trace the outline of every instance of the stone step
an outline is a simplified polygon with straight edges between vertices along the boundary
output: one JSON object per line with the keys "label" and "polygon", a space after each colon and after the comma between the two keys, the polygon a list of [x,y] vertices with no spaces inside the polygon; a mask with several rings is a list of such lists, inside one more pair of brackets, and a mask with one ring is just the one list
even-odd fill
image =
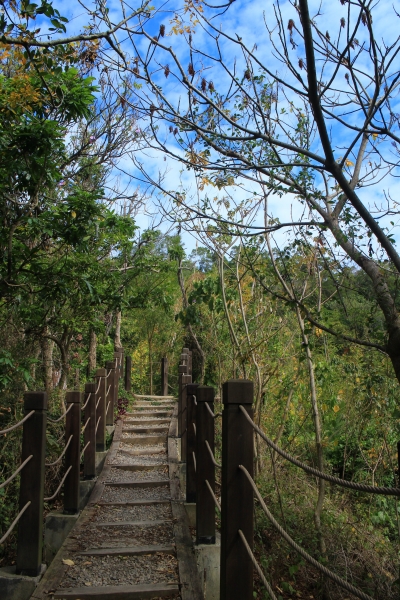
{"label": "stone step", "polygon": [[160,425],[164,424],[169,425],[170,421],[171,421],[170,418],[156,418],[154,419],[130,419],[125,421],[125,424],[129,424],[141,426],[152,425]]}
{"label": "stone step", "polygon": [[153,454],[159,454],[166,453],[166,448],[164,449],[160,449],[157,447],[153,447],[149,446],[148,448],[142,449],[136,449],[132,448],[132,450],[119,449],[121,450],[117,451],[125,456],[143,456]]}
{"label": "stone step", "polygon": [[161,583],[157,584],[123,585],[119,586],[89,587],[71,588],[63,590],[59,590],[51,596],[55,599],[76,600],[137,600],[167,597],[173,594],[179,594],[179,584]]}
{"label": "stone step", "polygon": [[149,480],[126,482],[120,482],[104,481],[105,485],[112,487],[133,488],[143,488],[164,487],[169,486],[171,480]]}
{"label": "stone step", "polygon": [[167,435],[150,435],[146,436],[139,436],[135,437],[131,436],[122,438],[121,442],[125,443],[143,445],[149,445],[163,443],[167,443]]}
{"label": "stone step", "polygon": [[164,410],[160,411],[154,410],[156,411],[150,411],[146,412],[142,411],[137,411],[129,413],[126,413],[126,416],[131,417],[136,417],[145,415],[152,416],[170,417],[171,413]]}
{"label": "stone step", "polygon": [[83,551],[79,553],[80,555],[101,556],[120,556],[155,554],[155,553],[176,554],[176,550],[174,545],[149,545],[147,546],[132,546],[122,547],[100,548],[94,548]]}
{"label": "stone step", "polygon": [[92,522],[89,527],[123,527],[128,526],[149,527],[161,525],[167,523],[172,523],[172,520],[145,520],[141,521],[118,521],[96,522]]}
{"label": "stone step", "polygon": [[159,433],[164,432],[168,433],[168,427],[160,425],[159,426],[155,425],[156,426],[147,426],[139,427],[141,426],[133,427],[125,427],[123,428],[123,432],[134,433],[150,433],[154,432]]}
{"label": "stone step", "polygon": [[171,502],[171,498],[166,498],[164,499],[153,499],[155,500],[148,499],[144,499],[129,501],[116,501],[110,502],[100,501],[96,502],[96,506],[122,507],[129,506],[140,506],[147,505],[164,504],[168,504]]}
{"label": "stone step", "polygon": [[130,464],[114,464],[110,463],[111,468],[116,468],[129,471],[144,471],[148,470],[150,471],[157,470],[168,465],[167,461],[160,464],[154,464],[149,465],[145,464],[138,465]]}

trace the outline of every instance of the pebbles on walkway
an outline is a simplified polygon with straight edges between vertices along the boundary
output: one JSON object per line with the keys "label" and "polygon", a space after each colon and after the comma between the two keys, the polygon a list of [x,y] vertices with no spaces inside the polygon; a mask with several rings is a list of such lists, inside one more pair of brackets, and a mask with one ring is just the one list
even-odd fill
{"label": "pebbles on walkway", "polygon": [[72,536],[77,542],[80,551],[98,548],[119,548],[137,546],[162,545],[174,543],[172,522],[164,524],[148,525],[120,525],[100,527],[94,522],[80,534],[78,533]]}
{"label": "pebbles on walkway", "polygon": [[104,489],[101,499],[102,502],[126,502],[138,500],[146,500],[170,499],[170,491],[168,487],[140,488],[122,488],[109,486],[107,485]]}
{"label": "pebbles on walkway", "polygon": [[162,454],[166,456],[167,452],[167,447],[166,443],[157,444],[151,445],[145,445],[137,444],[133,445],[128,443],[121,442],[119,448],[118,454],[123,452],[132,456],[141,456],[140,452],[143,451],[148,455],[148,452],[154,454]]}
{"label": "pebbles on walkway", "polygon": [[85,586],[95,586],[130,585],[168,582],[173,583],[178,583],[178,563],[174,556],[162,554],[140,556],[108,556],[102,557],[74,556],[74,565],[69,567],[61,583],[60,588],[71,588]]}
{"label": "pebbles on walkway", "polygon": [[172,510],[170,504],[150,504],[152,505],[142,506],[110,507],[103,506],[97,511],[92,522],[130,521],[153,520],[172,520]]}
{"label": "pebbles on walkway", "polygon": [[132,471],[121,469],[112,468],[110,472],[107,477],[107,481],[112,482],[125,482],[146,481],[169,480],[168,467],[155,470],[147,471]]}
{"label": "pebbles on walkway", "polygon": [[109,465],[137,465],[146,466],[146,465],[150,467],[159,465],[163,466],[168,464],[166,460],[166,454],[161,455],[159,454],[150,454],[142,456],[137,454],[137,456],[118,453],[115,458],[108,462]]}

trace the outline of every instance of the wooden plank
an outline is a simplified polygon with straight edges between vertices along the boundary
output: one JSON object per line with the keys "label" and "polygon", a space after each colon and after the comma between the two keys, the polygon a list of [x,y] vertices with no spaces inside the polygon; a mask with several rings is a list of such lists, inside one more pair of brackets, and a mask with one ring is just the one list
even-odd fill
{"label": "wooden plank", "polygon": [[63,590],[59,590],[53,596],[54,599],[76,600],[127,600],[150,599],[157,597],[164,597],[179,593],[179,584],[159,583],[157,584],[143,584],[131,586],[126,585],[116,586],[69,588]]}
{"label": "wooden plank", "polygon": [[133,437],[126,437],[121,440],[125,443],[136,444],[147,445],[161,443],[167,443],[167,435],[149,436]]}
{"label": "wooden plank", "polygon": [[150,545],[146,546],[115,547],[107,548],[94,548],[79,552],[80,555],[101,556],[120,556],[153,554],[157,553],[172,554],[176,554],[175,546],[171,545]]}
{"label": "wooden plank", "polygon": [[150,464],[133,465],[131,464],[113,464],[112,467],[115,468],[134,472],[147,471],[157,470],[168,465],[168,464],[165,460],[163,463],[155,464],[154,465]]}
{"label": "wooden plank", "polygon": [[121,482],[105,481],[105,485],[112,487],[133,488],[146,488],[161,487],[165,487],[169,486],[169,480],[142,480],[144,481],[125,482]]}
{"label": "wooden plank", "polygon": [[109,507],[128,506],[150,505],[159,504],[169,504],[172,498],[167,498],[165,499],[158,499],[154,500],[144,499],[139,500],[131,501],[110,502],[100,501],[96,503],[96,506],[111,506]]}
{"label": "wooden plank", "polygon": [[167,433],[168,429],[167,425],[161,426],[163,425],[153,425],[155,426],[148,425],[148,426],[139,427],[141,426],[132,427],[126,427],[124,428],[124,432],[133,433],[150,433],[154,432],[159,433],[163,432]]}
{"label": "wooden plank", "polygon": [[93,522],[90,527],[112,527],[116,526],[120,527],[131,526],[145,527],[150,526],[156,526],[167,523],[172,523],[172,520],[144,520],[140,521],[119,521],[97,522]]}

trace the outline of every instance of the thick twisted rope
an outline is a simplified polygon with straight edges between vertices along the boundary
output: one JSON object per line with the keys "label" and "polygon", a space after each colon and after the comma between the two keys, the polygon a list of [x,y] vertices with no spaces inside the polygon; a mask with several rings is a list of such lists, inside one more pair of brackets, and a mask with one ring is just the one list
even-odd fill
{"label": "thick twisted rope", "polygon": [[72,464],[67,470],[58,487],[55,493],[50,497],[44,498],[44,501],[49,502],[47,501],[51,501],[56,498],[56,497],[60,491],[63,484],[68,474],[72,468]]}
{"label": "thick twisted rope", "polygon": [[96,427],[95,430],[96,435],[97,433],[97,432],[101,418],[101,415],[100,415],[97,421]]}
{"label": "thick twisted rope", "polygon": [[244,473],[260,503],[264,512],[270,521],[280,534],[292,548],[296,550],[305,560],[311,564],[321,572],[334,581],[340,586],[356,596],[361,600],[374,600],[372,597],[359,590],[336,574],[331,571],[311,556],[300,546],[296,543],[274,518],[267,507],[251,475],[243,465],[239,465],[239,469]]}
{"label": "thick twisted rope", "polygon": [[17,428],[23,424],[26,421],[34,414],[35,410],[32,410],[20,421],[12,426],[4,430],[0,431],[0,435],[3,435]]}
{"label": "thick twisted rope", "polygon": [[216,497],[214,493],[208,480],[205,480],[205,482],[211,494],[215,504],[219,511],[221,512],[221,506]]}
{"label": "thick twisted rope", "polygon": [[89,417],[86,422],[84,426],[82,428],[81,433],[84,433],[85,430],[90,421],[91,417]]}
{"label": "thick twisted rope", "polygon": [[222,416],[222,412],[218,413],[214,413],[210,407],[208,403],[209,402],[205,402],[206,407],[208,411],[212,418],[214,418],[214,419],[219,417]]}
{"label": "thick twisted rope", "polygon": [[90,444],[90,442],[89,440],[83,449],[80,455],[81,460],[84,455],[85,451]]}
{"label": "thick twisted rope", "polygon": [[197,465],[195,452],[192,452],[193,461],[194,465],[194,469],[196,473],[197,470]]}
{"label": "thick twisted rope", "polygon": [[215,467],[219,468],[220,470],[222,467],[222,465],[216,462],[214,455],[209,444],[208,440],[205,440],[205,444],[209,453],[211,459]]}
{"label": "thick twisted rope", "polygon": [[31,501],[28,501],[27,503],[22,509],[12,523],[9,528],[0,540],[0,545],[3,544],[13,530],[15,526],[23,514],[29,506],[31,503]]}
{"label": "thick twisted rope", "polygon": [[194,422],[192,424],[195,435],[197,436],[197,432],[196,425]]}
{"label": "thick twisted rope", "polygon": [[86,407],[91,397],[92,393],[93,392],[90,392],[85,403],[82,407],[81,409],[84,410]]}
{"label": "thick twisted rope", "polygon": [[62,420],[68,413],[72,408],[73,404],[74,403],[71,403],[68,409],[58,418],[57,419],[53,419],[49,417],[48,418],[47,420],[53,423],[56,423]]}
{"label": "thick twisted rope", "polygon": [[45,463],[45,466],[48,467],[53,466],[59,463],[63,457],[70,444],[73,437],[73,435],[71,435],[61,454],[60,455],[57,460],[52,463]]}
{"label": "thick twisted rope", "polygon": [[366,484],[352,482],[330,475],[303,463],[279,447],[254,423],[242,405],[238,406],[246,418],[255,430],[266,443],[279,454],[293,464],[310,474],[330,482],[346,488],[376,494],[400,496],[400,488],[380,487],[376,487]]}
{"label": "thick twisted rope", "polygon": [[33,457],[33,455],[31,455],[27,457],[27,458],[9,478],[0,484],[0,489],[4,488],[5,486],[13,480],[24,467]]}
{"label": "thick twisted rope", "polygon": [[272,600],[278,600],[274,593],[263,573],[259,565],[256,560],[254,555],[242,531],[238,530],[239,535],[253,564],[253,565],[261,579],[270,596]]}

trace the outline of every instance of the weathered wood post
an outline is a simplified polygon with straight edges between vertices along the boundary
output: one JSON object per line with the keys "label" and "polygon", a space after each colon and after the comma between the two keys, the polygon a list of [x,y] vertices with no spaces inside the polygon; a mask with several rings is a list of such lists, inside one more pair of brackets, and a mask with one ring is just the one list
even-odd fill
{"label": "weathered wood post", "polygon": [[72,467],[66,478],[64,486],[64,514],[76,514],[79,510],[80,472],[80,440],[81,418],[81,392],[77,391],[66,392],[66,400],[67,410],[70,408],[66,416],[65,442],[67,443],[71,435],[72,438],[65,454],[65,463],[66,469]]}
{"label": "weathered wood post", "polygon": [[188,374],[192,376],[193,376],[193,354],[191,350],[189,350],[188,353]]}
{"label": "weathered wood post", "polygon": [[186,462],[187,452],[187,428],[188,424],[187,405],[187,386],[192,383],[191,375],[183,374],[182,377],[182,401],[181,403],[182,409],[181,413],[182,417],[181,445],[181,462]]}
{"label": "weathered wood post", "polygon": [[214,420],[207,408],[206,403],[214,413],[214,388],[207,386],[198,386],[196,392],[197,405],[196,408],[196,497],[196,540],[197,544],[215,544],[215,504],[206,483],[207,480],[215,494],[215,468],[205,442],[208,441],[211,450],[214,454],[215,448],[215,427]]}
{"label": "weathered wood post", "polygon": [[187,468],[186,469],[186,502],[191,503],[196,503],[196,460],[195,456],[196,448],[196,402],[196,390],[199,384],[195,383],[191,383],[187,385],[187,434],[186,457]]}
{"label": "weathered wood post", "polygon": [[123,372],[123,347],[116,349],[114,353],[114,359],[116,359],[116,369],[118,374],[118,378],[119,380],[122,376]]}
{"label": "weathered wood post", "polygon": [[40,573],[42,559],[43,520],[44,484],[46,440],[47,406],[47,394],[43,392],[26,392],[24,396],[24,411],[25,415],[34,410],[34,414],[23,424],[21,464],[31,455],[33,456],[21,471],[19,497],[19,508],[20,512],[29,501],[30,504],[21,517],[18,524],[18,541],[16,567],[17,573],[30,576],[36,576]]}
{"label": "weathered wood post", "polygon": [[244,474],[238,467],[242,464],[253,477],[254,445],[253,447],[254,430],[240,410],[238,405],[242,405],[253,419],[253,382],[246,380],[230,380],[223,384],[222,449],[221,508],[221,579],[220,596],[221,600],[253,600],[253,564],[239,535],[238,530],[242,531],[250,547],[253,548],[253,535],[254,531],[253,518],[253,491]]}
{"label": "weathered wood post", "polygon": [[168,394],[168,359],[164,356],[161,360],[161,395],[163,396],[167,396]]}
{"label": "weathered wood post", "polygon": [[132,360],[131,356],[127,355],[125,359],[125,390],[127,391],[131,391],[131,376],[132,364]]}
{"label": "weathered wood post", "polygon": [[106,384],[106,424],[108,426],[112,426],[113,424],[114,407],[116,386],[116,382],[118,379],[116,372],[116,360],[111,361],[107,361],[106,364],[107,373]]}
{"label": "weathered wood post", "polygon": [[96,370],[95,379],[96,388],[97,392],[95,396],[96,400],[96,443],[96,452],[104,452],[106,449],[106,399],[107,381],[106,379],[107,371],[104,367]]}
{"label": "weathered wood post", "polygon": [[182,433],[182,379],[183,375],[187,373],[186,355],[181,355],[181,363],[178,368],[179,376],[178,404],[178,436],[181,437]]}
{"label": "weathered wood post", "polygon": [[86,406],[84,410],[84,419],[86,427],[84,433],[84,479],[93,479],[96,475],[96,397],[95,393],[96,389],[96,383],[85,383],[85,389],[84,402]]}

